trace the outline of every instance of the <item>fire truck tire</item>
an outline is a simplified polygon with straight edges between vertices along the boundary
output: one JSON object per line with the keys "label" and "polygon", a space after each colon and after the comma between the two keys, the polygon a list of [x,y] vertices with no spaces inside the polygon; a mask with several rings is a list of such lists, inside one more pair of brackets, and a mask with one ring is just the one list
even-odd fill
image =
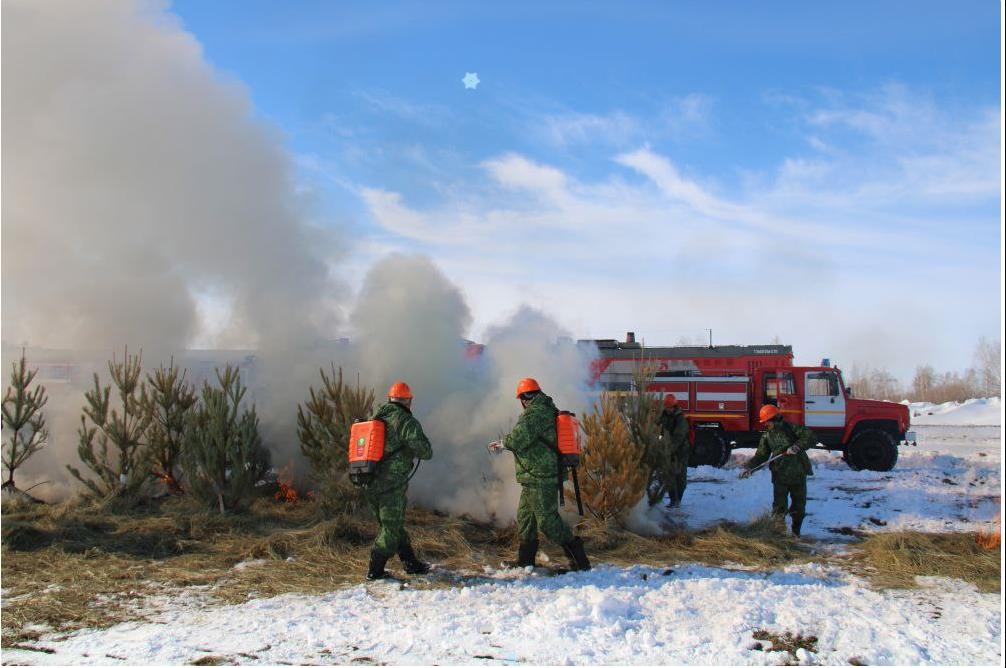
{"label": "fire truck tire", "polygon": [[851,470],[857,471],[861,469],[855,462],[851,455],[852,450],[850,446],[848,446],[843,450],[842,455],[843,461],[848,465]]}
{"label": "fire truck tire", "polygon": [[704,465],[710,465],[718,468],[724,466],[731,456],[731,446],[720,431],[711,429],[696,430],[694,445],[689,458],[689,466],[694,467]]}
{"label": "fire truck tire", "polygon": [[891,471],[895,466],[898,459],[898,449],[897,444],[891,435],[879,429],[866,429],[855,436],[848,447],[850,464],[853,468],[877,471]]}

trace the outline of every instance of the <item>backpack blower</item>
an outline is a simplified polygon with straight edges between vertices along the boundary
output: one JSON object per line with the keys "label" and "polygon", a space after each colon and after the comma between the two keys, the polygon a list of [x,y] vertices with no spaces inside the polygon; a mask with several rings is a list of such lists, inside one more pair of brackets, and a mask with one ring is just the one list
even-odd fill
{"label": "backpack blower", "polygon": [[571,474],[579,516],[584,516],[577,471],[580,461],[581,448],[579,424],[574,413],[567,411],[559,411],[556,420],[557,445],[558,455],[559,506],[565,506],[563,488],[567,468]]}

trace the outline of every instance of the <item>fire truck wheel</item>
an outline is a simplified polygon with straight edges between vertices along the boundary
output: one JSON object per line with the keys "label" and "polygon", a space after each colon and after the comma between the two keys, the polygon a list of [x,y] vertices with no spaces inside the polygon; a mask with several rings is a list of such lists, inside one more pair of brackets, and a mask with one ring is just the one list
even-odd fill
{"label": "fire truck wheel", "polygon": [[898,449],[896,443],[889,433],[878,429],[868,429],[859,433],[852,441],[849,446],[851,463],[855,465],[854,468],[878,471],[891,471],[897,463],[898,455]]}
{"label": "fire truck wheel", "polygon": [[731,449],[729,444],[720,431],[711,429],[696,430],[694,446],[689,458],[689,466],[694,467],[704,465],[723,467],[730,458]]}
{"label": "fire truck wheel", "polygon": [[842,453],[842,458],[849,467],[851,469],[855,471],[861,470],[860,468],[856,463],[851,454],[852,450],[851,447],[846,447]]}

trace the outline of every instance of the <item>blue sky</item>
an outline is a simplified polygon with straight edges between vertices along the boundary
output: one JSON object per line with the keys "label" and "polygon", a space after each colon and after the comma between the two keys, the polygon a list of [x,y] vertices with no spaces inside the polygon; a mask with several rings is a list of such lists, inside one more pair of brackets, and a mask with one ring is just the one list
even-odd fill
{"label": "blue sky", "polygon": [[[594,3],[460,3],[206,2],[185,0],[171,5],[220,73],[246,86],[259,114],[280,128],[297,166],[298,184],[316,198],[318,223],[338,227],[345,236],[346,256],[336,264],[353,286],[373,261],[392,251],[426,252],[465,290],[475,317],[473,337],[526,302],[555,314],[575,336],[610,337],[634,329],[650,343],[673,343],[712,327],[722,343],[791,342],[806,362],[828,355],[849,367],[856,362],[885,366],[905,377],[922,361],[944,369],[967,366],[978,337],[1000,334],[1000,12],[998,2],[771,3]],[[473,91],[461,84],[465,72],[477,72],[482,83]]]}

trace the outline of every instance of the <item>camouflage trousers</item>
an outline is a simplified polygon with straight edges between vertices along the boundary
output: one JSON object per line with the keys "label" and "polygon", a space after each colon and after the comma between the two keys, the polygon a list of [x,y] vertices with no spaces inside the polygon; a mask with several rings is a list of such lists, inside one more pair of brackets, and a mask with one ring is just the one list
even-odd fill
{"label": "camouflage trousers", "polygon": [[408,545],[410,541],[404,527],[406,503],[406,488],[402,487],[378,493],[365,493],[366,502],[377,519],[379,526],[379,531],[374,544],[374,549],[387,556],[391,556],[397,553],[400,547]]}
{"label": "camouflage trousers", "polygon": [[521,543],[536,543],[539,529],[553,544],[564,545],[574,538],[572,532],[558,514],[558,485],[554,483],[541,483],[537,484],[523,484],[517,512],[517,529]]}
{"label": "camouflage trousers", "polygon": [[668,472],[669,479],[668,492],[671,502],[675,504],[680,503],[687,485],[687,459],[681,458],[674,460]]}
{"label": "camouflage trousers", "polygon": [[683,496],[687,482],[687,460],[674,459],[664,462],[659,466],[652,469],[647,489],[648,499],[651,506],[656,505],[667,495],[670,505],[677,505]]}
{"label": "camouflage trousers", "polygon": [[782,516],[789,512],[795,522],[801,521],[805,515],[807,496],[807,488],[806,479],[802,482],[797,484],[786,484],[773,482],[773,514]]}

